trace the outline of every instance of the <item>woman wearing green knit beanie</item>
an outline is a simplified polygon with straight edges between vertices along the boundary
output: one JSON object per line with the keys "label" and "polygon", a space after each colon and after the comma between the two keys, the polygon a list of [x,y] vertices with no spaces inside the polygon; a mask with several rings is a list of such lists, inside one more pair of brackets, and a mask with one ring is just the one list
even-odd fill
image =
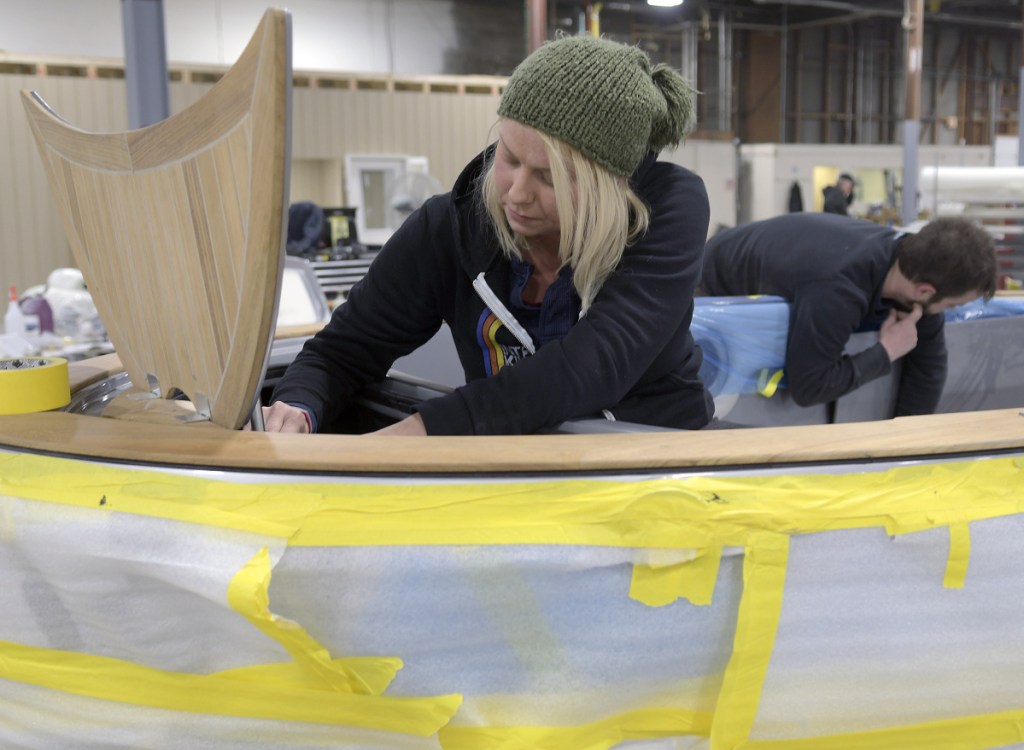
{"label": "woman wearing green knit beanie", "polygon": [[709,216],[708,196],[698,175],[656,156],[663,149],[681,144],[694,123],[693,88],[671,67],[654,64],[640,48],[587,36],[566,36],[542,45],[514,69],[498,105],[497,141],[468,164],[450,192],[430,199],[401,225],[324,330],[308,342],[276,388],[264,416],[267,431],[336,429],[335,421],[361,385],[384,377],[396,358],[412,352],[447,323],[466,378],[449,393],[420,403],[410,417],[377,431],[382,434],[509,434],[558,429],[570,420],[599,419],[694,430],[711,421],[714,403],[699,376],[702,356],[689,331]]}

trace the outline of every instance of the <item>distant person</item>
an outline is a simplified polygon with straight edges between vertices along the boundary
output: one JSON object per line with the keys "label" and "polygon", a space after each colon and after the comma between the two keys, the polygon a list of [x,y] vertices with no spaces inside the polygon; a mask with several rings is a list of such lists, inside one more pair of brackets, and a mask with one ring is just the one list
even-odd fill
{"label": "distant person", "polygon": [[301,201],[289,205],[286,250],[288,254],[299,255],[317,250],[325,246],[322,238],[325,225],[325,215],[323,209],[318,205],[310,201]]}
{"label": "distant person", "polygon": [[823,212],[844,215],[848,215],[848,207],[853,199],[854,177],[844,172],[838,179],[836,185],[823,188],[824,202]]}
{"label": "distant person", "polygon": [[695,173],[657,158],[659,150],[681,142],[693,123],[693,88],[667,65],[654,65],[640,48],[587,36],[568,36],[543,44],[514,70],[498,106],[497,142],[468,163],[451,192],[431,198],[406,219],[323,330],[307,342],[278,384],[264,418],[267,431],[298,432],[328,428],[363,385],[384,378],[394,361],[428,341],[444,322],[449,325],[467,383],[451,393],[421,402],[412,416],[377,432],[405,435],[532,433],[573,418],[597,417],[678,428],[700,429],[713,417],[713,400],[699,377],[701,354],[689,331],[710,211],[704,183]]}
{"label": "distant person", "polygon": [[789,213],[804,211],[802,191],[799,182],[795,181],[791,184],[790,189],[788,207]]}
{"label": "distant person", "polygon": [[[914,235],[871,222],[818,213],[794,213],[742,225],[718,233],[706,243],[701,290],[715,296],[766,294],[782,296],[791,303],[785,369],[792,399],[801,406],[830,402],[891,371],[892,363],[902,358],[902,372],[895,411],[896,416],[934,413],[939,401],[947,373],[947,354],[944,338],[944,310],[980,297],[990,298],[995,292],[998,271],[993,240],[984,229],[961,218],[941,218],[930,222]],[[879,341],[868,349],[850,356],[843,352],[853,332],[878,329]]]}

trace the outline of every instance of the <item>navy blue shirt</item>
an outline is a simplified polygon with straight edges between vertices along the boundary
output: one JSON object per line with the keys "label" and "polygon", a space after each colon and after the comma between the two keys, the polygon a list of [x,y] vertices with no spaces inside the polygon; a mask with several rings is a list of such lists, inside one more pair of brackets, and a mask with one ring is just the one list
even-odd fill
{"label": "navy blue shirt", "polygon": [[524,302],[523,297],[528,281],[533,272],[533,265],[514,259],[510,262],[512,273],[509,306],[509,310],[530,335],[536,348],[540,348],[546,343],[563,339],[574,323],[578,320],[581,303],[573,285],[573,275],[570,267],[563,268],[556,279],[548,288],[540,305]]}

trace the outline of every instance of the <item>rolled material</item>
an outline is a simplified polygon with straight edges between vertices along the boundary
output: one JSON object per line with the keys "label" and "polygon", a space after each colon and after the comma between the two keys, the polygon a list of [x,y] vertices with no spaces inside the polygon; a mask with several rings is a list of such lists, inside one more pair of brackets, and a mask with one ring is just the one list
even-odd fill
{"label": "rolled material", "polygon": [[22,357],[0,359],[0,414],[6,415],[31,413],[50,410],[66,406],[70,401],[70,387],[67,360],[62,358]]}
{"label": "rolled material", "polygon": [[941,198],[948,195],[999,194],[1009,201],[1024,195],[1024,167],[971,167],[929,166],[921,169],[919,186],[922,191],[934,194]]}

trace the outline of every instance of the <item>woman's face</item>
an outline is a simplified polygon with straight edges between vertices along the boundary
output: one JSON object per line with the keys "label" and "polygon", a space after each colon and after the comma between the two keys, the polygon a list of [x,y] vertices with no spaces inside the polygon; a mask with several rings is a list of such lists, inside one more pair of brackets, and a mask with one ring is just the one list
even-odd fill
{"label": "woman's face", "polygon": [[504,120],[500,126],[494,164],[495,182],[506,218],[513,231],[529,239],[553,241],[557,247],[560,227],[550,166],[544,143],[536,130],[513,120]]}

